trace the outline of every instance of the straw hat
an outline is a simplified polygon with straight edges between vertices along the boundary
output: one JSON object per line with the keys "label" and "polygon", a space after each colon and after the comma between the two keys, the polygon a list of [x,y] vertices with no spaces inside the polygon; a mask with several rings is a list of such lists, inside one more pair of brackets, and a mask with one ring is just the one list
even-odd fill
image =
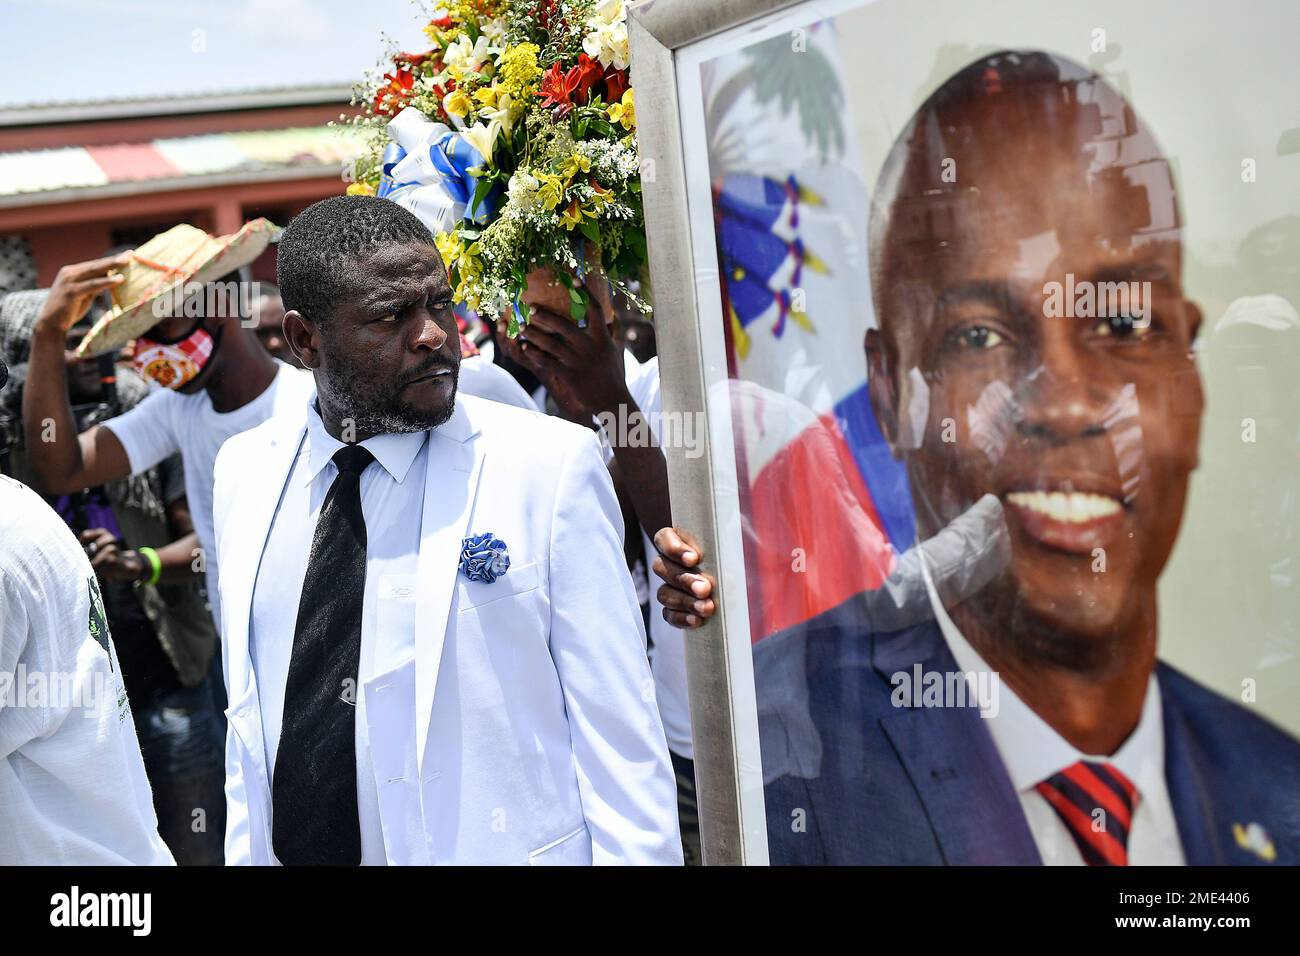
{"label": "straw hat", "polygon": [[154,237],[130,253],[131,260],[123,270],[125,280],[112,290],[114,307],[98,320],[77,348],[78,356],[96,355],[119,348],[171,315],[184,303],[187,283],[199,285],[215,280],[255,260],[278,235],[279,229],[263,217],[249,222],[234,234],[217,238],[189,224],[178,225]]}

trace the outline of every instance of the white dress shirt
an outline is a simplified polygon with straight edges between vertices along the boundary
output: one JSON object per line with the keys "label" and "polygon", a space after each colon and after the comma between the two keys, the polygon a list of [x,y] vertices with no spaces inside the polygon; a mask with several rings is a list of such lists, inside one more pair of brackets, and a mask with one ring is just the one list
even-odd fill
{"label": "white dress shirt", "polygon": [[[372,677],[389,672],[414,658],[415,588],[427,459],[427,431],[408,434],[383,434],[360,442],[376,459],[361,475],[360,494],[367,532],[367,562],[357,694],[356,746],[359,817],[370,825],[362,825],[362,865],[383,865],[386,861],[379,822],[379,809],[365,730],[364,684]],[[274,517],[254,588],[249,640],[254,674],[260,699],[267,768],[272,780],[283,716],[284,699],[299,604],[317,520],[326,495],[339,471],[330,459],[345,444],[329,435],[313,404],[305,434]],[[407,708],[414,716],[414,699]]]}
{"label": "white dress shirt", "polygon": [[[1071,745],[1000,680],[997,685],[996,705],[981,713],[1016,791],[1036,845],[1045,865],[1083,865],[1083,860],[1068,828],[1035,786],[1081,760],[1114,765],[1137,787],[1138,797],[1129,832],[1127,850],[1129,865],[1181,865],[1185,862],[1164,774],[1165,761],[1161,692],[1154,672],[1150,678],[1138,726],[1113,755],[1086,755]],[[959,631],[941,603],[922,552],[923,574],[933,613],[959,669],[972,682],[976,674],[990,672],[989,666]]]}

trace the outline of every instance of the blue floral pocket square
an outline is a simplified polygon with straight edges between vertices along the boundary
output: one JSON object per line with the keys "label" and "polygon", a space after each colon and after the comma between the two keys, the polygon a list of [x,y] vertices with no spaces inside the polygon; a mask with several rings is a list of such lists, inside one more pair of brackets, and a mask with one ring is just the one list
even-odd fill
{"label": "blue floral pocket square", "polygon": [[467,537],[463,540],[459,569],[470,581],[491,583],[507,572],[510,566],[510,560],[505,542],[489,532]]}

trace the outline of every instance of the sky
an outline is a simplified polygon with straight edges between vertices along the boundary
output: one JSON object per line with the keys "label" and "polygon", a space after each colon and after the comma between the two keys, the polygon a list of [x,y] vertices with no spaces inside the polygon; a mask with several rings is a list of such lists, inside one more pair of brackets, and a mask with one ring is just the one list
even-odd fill
{"label": "sky", "polygon": [[420,11],[428,5],[406,0],[0,0],[0,34],[5,40],[0,63],[0,108],[45,103],[77,102],[235,91],[272,87],[355,83],[366,69],[377,64],[384,50],[383,33],[393,37],[403,49],[427,49],[419,28],[428,20]]}

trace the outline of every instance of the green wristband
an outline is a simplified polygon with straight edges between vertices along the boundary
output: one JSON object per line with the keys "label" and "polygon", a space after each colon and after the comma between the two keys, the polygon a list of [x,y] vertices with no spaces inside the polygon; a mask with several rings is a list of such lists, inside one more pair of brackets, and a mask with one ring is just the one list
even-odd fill
{"label": "green wristband", "polygon": [[162,572],[162,563],[158,554],[155,549],[148,547],[141,547],[136,549],[138,554],[145,558],[149,565],[151,570],[150,575],[146,583],[152,585],[156,584],[159,580]]}

